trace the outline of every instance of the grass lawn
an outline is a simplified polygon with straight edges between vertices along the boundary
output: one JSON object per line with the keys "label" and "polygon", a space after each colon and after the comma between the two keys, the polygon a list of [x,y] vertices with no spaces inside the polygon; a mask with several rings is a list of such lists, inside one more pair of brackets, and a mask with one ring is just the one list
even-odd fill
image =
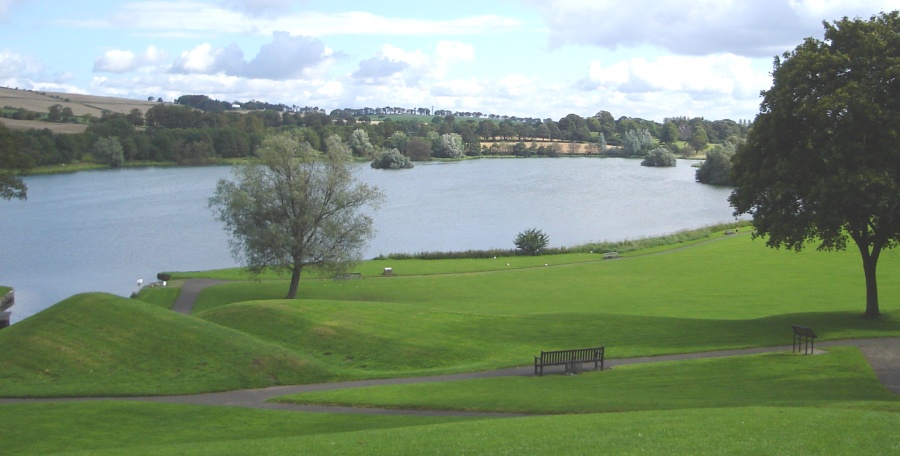
{"label": "grass lawn", "polygon": [[[734,236],[680,250],[608,261],[575,262],[551,257],[537,257],[549,265],[506,269],[504,260],[408,260],[413,267],[448,268],[441,274],[365,278],[358,280],[303,280],[297,301],[279,299],[286,291],[286,281],[239,282],[211,287],[201,293],[193,318],[165,311],[173,296],[147,297],[153,304],[101,294],[77,295],[1,332],[0,345],[15,348],[0,355],[0,395],[18,396],[173,394],[286,384],[475,371],[530,364],[540,350],[606,345],[609,358],[616,358],[788,344],[791,323],[814,327],[822,340],[900,335],[900,264],[896,250],[884,253],[879,267],[883,317],[876,321],[862,319],[864,288],[861,268],[854,252],[831,253],[774,251],[745,236]],[[500,270],[476,270],[479,262]],[[535,261],[535,257],[519,257],[523,261]],[[463,272],[449,273],[454,265]]]}
{"label": "grass lawn", "polygon": [[138,292],[137,299],[165,309],[171,309],[173,306],[181,291],[181,288],[174,283],[170,283],[169,286],[163,287],[153,286],[155,287],[144,287]]}
{"label": "grass lawn", "polygon": [[[403,377],[527,365],[540,350],[605,345],[610,358],[789,344],[792,322],[814,328],[822,340],[900,335],[900,251],[885,251],[879,263],[880,320],[861,319],[866,293],[857,252],[775,251],[746,236],[733,236],[676,250],[656,248],[606,262],[593,253],[475,260],[379,260],[359,264],[362,280],[303,279],[297,300],[281,300],[288,287],[285,280],[238,282],[210,287],[201,294],[192,316],[170,312],[178,288],[144,290],[135,300],[95,292],[73,296],[0,332],[0,397],[113,396],[175,394],[366,378]],[[297,401],[367,406],[516,411],[552,415],[508,419],[469,419],[315,414],[129,402],[0,404],[4,450],[17,454],[248,454],[530,454],[544,452],[635,454],[885,454],[900,451],[898,399],[880,385],[856,348],[832,347],[822,356],[775,354],[627,366],[576,376],[503,378],[303,394]],[[390,266],[397,276],[381,277],[382,268]],[[237,270],[212,273],[238,278]]]}
{"label": "grass lawn", "polygon": [[831,347],[826,355],[805,356],[788,353],[779,353],[619,366],[609,371],[583,373],[575,376],[551,375],[540,377],[510,377],[346,389],[298,394],[279,398],[281,402],[387,408],[457,410],[538,414],[615,412],[723,407],[771,406],[829,406],[850,401],[877,401],[900,413],[900,398],[886,390],[874,375],[857,347]]}
{"label": "grass lawn", "polygon": [[460,454],[555,454],[563,450],[568,454],[720,454],[724,455],[747,454],[834,455],[895,454],[900,446],[900,415],[896,411],[882,410],[867,403],[852,403],[826,408],[757,406],[527,417],[523,418],[482,420],[415,417],[313,414],[212,407],[106,402],[101,403],[0,405],[0,419],[17,425],[4,427],[4,451],[19,455],[42,455],[62,453],[69,455],[238,455],[255,454],[278,455],[313,454],[345,455]]}

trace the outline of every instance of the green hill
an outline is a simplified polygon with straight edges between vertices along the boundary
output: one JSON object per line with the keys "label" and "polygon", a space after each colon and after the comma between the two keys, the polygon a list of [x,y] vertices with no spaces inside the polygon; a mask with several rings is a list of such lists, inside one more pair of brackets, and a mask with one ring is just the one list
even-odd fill
{"label": "green hill", "polygon": [[74,296],[0,332],[0,344],[3,348],[0,363],[0,396],[140,395],[145,394],[172,394],[257,387],[288,383],[300,383],[325,376],[320,366],[280,346],[256,339],[246,334],[134,300],[101,293],[89,293]]}

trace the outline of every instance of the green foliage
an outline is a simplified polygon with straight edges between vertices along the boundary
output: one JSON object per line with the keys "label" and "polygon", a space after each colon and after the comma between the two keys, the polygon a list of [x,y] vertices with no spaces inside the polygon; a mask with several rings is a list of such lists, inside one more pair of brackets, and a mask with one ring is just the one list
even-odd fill
{"label": "green foliage", "polygon": [[665,147],[659,147],[649,152],[641,163],[642,166],[655,167],[675,167],[677,160],[675,155]]}
{"label": "green foliage", "polygon": [[355,129],[349,137],[348,144],[354,156],[358,157],[369,158],[375,154],[375,148],[370,141],[368,134],[365,130],[359,129]]}
{"label": "green foliage", "polygon": [[735,148],[730,142],[724,145],[718,145],[706,154],[706,158],[699,168],[695,171],[695,178],[697,182],[714,185],[732,185],[731,175],[732,165],[732,159],[735,153]]}
{"label": "green foliage", "polygon": [[10,200],[14,198],[23,200],[27,198],[27,187],[20,175],[31,168],[34,162],[31,158],[22,151],[21,146],[22,142],[19,136],[11,130],[0,124],[0,169],[0,198]]}
{"label": "green foliage", "polygon": [[653,141],[652,137],[647,129],[642,129],[638,130],[628,130],[624,135],[622,139],[622,153],[626,156],[642,156],[646,154],[653,145]]}
{"label": "green foliage", "polygon": [[92,147],[91,152],[95,159],[108,165],[113,168],[117,168],[123,164],[124,160],[124,151],[118,137],[105,137],[98,139]]}
{"label": "green foliage", "polygon": [[531,228],[517,234],[514,243],[516,248],[525,254],[530,255],[539,255],[549,243],[549,237],[539,229]]}
{"label": "green foliage", "polygon": [[412,137],[407,143],[407,150],[406,154],[412,161],[427,161],[431,159],[432,151],[432,141],[421,137]]}
{"label": "green foliage", "polygon": [[866,316],[879,316],[876,268],[880,254],[900,243],[900,145],[895,131],[900,121],[900,85],[884,81],[896,81],[900,58],[900,11],[875,15],[868,20],[845,18],[825,25],[825,41],[811,38],[774,62],[773,86],[763,93],[763,102],[747,141],[734,158],[735,188],[729,199],[736,212],[752,214],[757,235],[766,236],[768,246],[801,250],[807,242],[818,243],[821,250],[845,249],[849,237],[856,243],[862,257],[866,288]]}
{"label": "green foliage", "polygon": [[269,136],[258,151],[258,158],[234,169],[235,182],[221,179],[208,203],[217,219],[225,224],[233,256],[255,274],[267,268],[292,272],[291,282],[287,297],[294,299],[302,270],[309,266],[331,270],[343,270],[359,258],[363,247],[372,235],[372,218],[359,212],[363,206],[376,204],[382,196],[378,190],[357,181],[352,172],[349,148],[336,134],[326,138],[326,153],[320,153],[290,134]]}
{"label": "green foliage", "polygon": [[709,143],[708,135],[705,128],[699,125],[694,128],[689,141],[690,145],[697,151],[701,151],[705,149]]}
{"label": "green foliage", "polygon": [[465,146],[460,135],[455,133],[448,133],[440,136],[437,142],[436,140],[437,147],[434,147],[433,156],[440,158],[459,159],[465,157]]}
{"label": "green foliage", "polygon": [[389,150],[384,150],[375,158],[371,164],[371,167],[377,169],[404,169],[413,168],[413,164],[408,157],[400,153],[398,149],[394,148]]}

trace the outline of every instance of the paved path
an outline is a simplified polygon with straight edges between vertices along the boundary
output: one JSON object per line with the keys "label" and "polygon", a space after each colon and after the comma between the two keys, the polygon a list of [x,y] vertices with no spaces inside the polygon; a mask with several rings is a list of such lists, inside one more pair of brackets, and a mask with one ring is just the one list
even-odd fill
{"label": "paved path", "polygon": [[[171,396],[118,397],[91,397],[24,399],[0,399],[0,404],[17,403],[121,400],[218,406],[231,406],[266,409],[334,413],[472,417],[515,417],[523,414],[430,410],[410,410],[304,405],[272,403],[266,401],[276,397],[298,393],[374,386],[453,381],[482,378],[518,376],[531,376],[535,373],[532,365],[514,368],[477,372],[421,377],[379,379],[302,385],[280,386],[258,389],[250,389],[213,393]],[[817,347],[841,346],[846,345],[859,347],[881,383],[894,394],[900,394],[900,337],[861,339],[816,342]],[[606,365],[610,368],[621,365],[755,354],[791,350],[791,346],[774,346],[732,350],[607,360]],[[206,287],[228,281],[206,279],[190,279],[185,281],[182,291],[173,305],[173,310],[189,315],[197,296]],[[563,370],[561,366],[557,369],[548,368],[545,372],[559,375]]]}
{"label": "paved path", "polygon": [[189,279],[184,282],[181,292],[175,302],[173,303],[172,310],[184,314],[190,314],[197,297],[200,292],[207,287],[228,282],[223,280],[205,279]]}

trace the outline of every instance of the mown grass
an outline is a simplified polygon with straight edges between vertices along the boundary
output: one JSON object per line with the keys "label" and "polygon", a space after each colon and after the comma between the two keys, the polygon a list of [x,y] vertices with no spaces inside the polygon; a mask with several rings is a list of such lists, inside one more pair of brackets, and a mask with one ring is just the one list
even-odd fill
{"label": "mown grass", "polygon": [[[298,300],[282,300],[288,284],[283,280],[226,284],[205,290],[192,317],[164,310],[174,298],[170,290],[132,300],[103,294],[79,294],[0,332],[0,396],[139,395],[213,391],[281,384],[468,371],[529,364],[538,350],[604,344],[611,358],[790,343],[789,323],[811,325],[823,339],[900,335],[900,260],[896,251],[885,252],[878,267],[883,318],[863,320],[864,283],[857,253],[776,252],[744,235],[655,254],[637,253],[617,261],[596,261],[597,256],[521,257],[506,259],[370,262],[362,280],[303,279]],[[877,383],[856,349],[831,347],[827,355],[808,357],[780,354],[619,367],[599,374],[498,379],[345,391],[325,400],[365,405],[520,411],[556,414],[523,418],[471,420],[316,414],[124,402],[0,404],[0,420],[16,424],[0,431],[5,450],[17,454],[45,454],[66,451],[76,454],[498,454],[570,453],[581,454],[886,454],[900,452],[898,400]],[[380,277],[382,267],[391,265],[398,277]]]}
{"label": "mown grass", "polygon": [[306,436],[340,435],[344,433],[380,429],[425,426],[464,420],[459,418],[319,414],[269,411],[241,408],[146,403],[123,401],[98,401],[94,402],[70,402],[0,405],[0,420],[9,424],[2,430],[4,454],[50,454],[79,450],[87,452],[106,451],[121,454],[131,453],[133,448],[168,447],[181,444],[224,444]]}
{"label": "mown grass", "polygon": [[812,356],[780,353],[620,366],[608,371],[584,373],[576,376],[512,377],[346,389],[298,394],[278,398],[280,402],[386,408],[440,410],[456,410],[537,414],[614,412],[724,407],[767,406],[826,406],[848,401],[876,401],[887,403],[900,412],[900,398],[886,390],[873,373],[857,347],[831,347],[826,355]]}
{"label": "mown grass", "polygon": [[143,287],[137,294],[136,299],[166,309],[171,309],[181,292],[181,288],[175,285],[179,284],[172,283],[165,287],[153,286]]}
{"label": "mown grass", "polygon": [[228,390],[291,383],[305,383],[319,378],[337,377],[327,367],[311,361],[304,355],[227,328],[177,314],[137,300],[97,293],[73,296],[30,318],[0,331],[0,344],[4,349],[0,354],[0,395],[6,397],[53,396],[87,396],[165,394]]}
{"label": "mown grass", "polygon": [[466,420],[419,417],[355,416],[246,410],[228,408],[104,402],[93,404],[37,404],[0,406],[0,418],[21,425],[4,427],[4,451],[21,455],[54,453],[104,455],[241,455],[252,454],[285,455],[303,454],[366,455],[429,454],[439,455],[480,454],[612,454],[755,454],[830,455],[895,454],[900,448],[900,413],[863,402],[828,408],[758,406],[533,417],[487,420]]}
{"label": "mown grass", "polygon": [[[0,354],[0,395],[37,395],[183,393],[283,384],[472,371],[529,364],[539,350],[605,345],[611,358],[786,344],[790,339],[790,323],[812,326],[823,340],[900,334],[900,278],[896,251],[884,253],[880,270],[883,317],[874,321],[861,318],[864,289],[858,261],[851,252],[833,254],[810,251],[799,254],[774,251],[744,236],[734,236],[682,250],[611,261],[596,261],[494,271],[342,280],[303,280],[298,300],[280,300],[288,287],[285,281],[243,282],[210,287],[201,294],[193,317],[184,317],[143,302],[104,295],[78,295],[0,333],[0,344],[17,349]],[[493,259],[448,261],[463,270],[478,262],[495,264]],[[440,264],[445,262],[420,260],[416,263]]]}

